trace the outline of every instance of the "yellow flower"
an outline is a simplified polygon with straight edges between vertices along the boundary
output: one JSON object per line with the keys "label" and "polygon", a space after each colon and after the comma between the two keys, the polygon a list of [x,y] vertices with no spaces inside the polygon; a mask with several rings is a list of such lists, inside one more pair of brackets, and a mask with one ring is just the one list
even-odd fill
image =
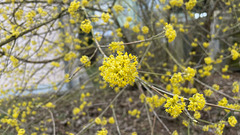
{"label": "yellow flower", "polygon": [[194,117],[194,118],[199,119],[201,116],[200,112],[196,111],[195,110]]}
{"label": "yellow flower", "polygon": [[173,130],[175,131],[171,134],[174,135],[178,135],[178,134],[177,130]]}
{"label": "yellow flower", "polygon": [[100,75],[102,76],[105,81],[109,83],[111,87],[115,86],[116,85],[119,87],[123,87],[127,85],[128,84],[133,85],[133,84],[135,81],[135,77],[139,76],[138,75],[137,69],[136,67],[138,63],[136,59],[137,59],[136,56],[134,56],[130,54],[128,56],[127,51],[123,56],[123,53],[118,51],[117,54],[119,54],[115,57],[112,55],[111,55],[107,58],[105,58],[103,64],[99,69],[101,71]]}
{"label": "yellow flower", "polygon": [[60,64],[57,62],[53,62],[50,64],[56,67],[60,67]]}
{"label": "yellow flower", "polygon": [[74,52],[70,51],[69,53],[65,54],[64,59],[65,61],[69,61],[73,59],[74,58],[78,57],[77,56]]}
{"label": "yellow flower", "polygon": [[189,68],[186,68],[183,74],[183,78],[186,80],[190,81],[195,75],[196,74],[196,70],[192,68],[188,67]]}
{"label": "yellow flower", "polygon": [[149,97],[146,98],[146,102],[149,104],[150,108],[150,109],[148,110],[153,111],[154,108],[157,108],[161,106],[166,100],[164,97],[159,98],[158,95],[153,95],[155,96]]}
{"label": "yellow flower", "polygon": [[132,134],[130,135],[137,135],[137,132],[132,132]]}
{"label": "yellow flower", "polygon": [[104,128],[101,129],[103,130],[97,131],[97,135],[107,135],[108,133],[108,131]]}
{"label": "yellow flower", "polygon": [[228,119],[228,123],[233,127],[235,127],[235,126],[237,123],[237,121],[235,117],[234,116],[230,116]]}
{"label": "yellow flower", "polygon": [[188,106],[188,110],[194,111],[201,110],[204,108],[206,102],[204,96],[203,98],[203,94],[202,94],[197,93],[192,96],[194,97],[190,97],[189,100],[190,102]]}
{"label": "yellow flower", "polygon": [[232,85],[233,87],[232,92],[234,93],[238,93],[239,91],[239,84],[236,80],[235,83],[234,81]]}
{"label": "yellow flower", "polygon": [[80,112],[80,109],[76,107],[73,109],[73,114],[76,115]]}
{"label": "yellow flower", "polygon": [[87,19],[84,20],[86,21],[82,21],[80,28],[81,28],[83,32],[88,33],[92,30],[93,26],[92,28],[91,21]]}
{"label": "yellow flower", "polygon": [[147,34],[149,32],[149,28],[147,26],[143,26],[142,29],[143,34]]}
{"label": "yellow flower", "polygon": [[24,135],[25,133],[25,129],[19,129],[18,131],[18,135]]}
{"label": "yellow flower", "polygon": [[175,86],[176,86],[180,83],[184,82],[184,80],[181,73],[179,71],[178,73],[174,73],[170,80],[172,85]]}
{"label": "yellow flower", "polygon": [[45,107],[50,108],[55,108],[55,106],[52,102],[48,102],[45,106]]}
{"label": "yellow flower", "polygon": [[111,42],[109,45],[109,49],[113,52],[118,51],[123,52],[124,50],[124,45],[122,44],[125,44],[121,41],[122,42]]}
{"label": "yellow flower", "polygon": [[185,107],[185,103],[183,98],[181,96],[180,100],[178,95],[174,95],[173,98],[169,98],[168,96],[167,101],[168,102],[164,105],[166,112],[170,113],[170,115],[174,118],[178,117],[182,112],[183,111]]}
{"label": "yellow flower", "polygon": [[112,117],[110,117],[108,121],[109,121],[110,124],[114,124],[115,122],[114,118]]}
{"label": "yellow flower", "polygon": [[98,116],[95,120],[95,122],[98,126],[99,125],[102,123],[100,118]]}
{"label": "yellow flower", "polygon": [[213,92],[212,90],[208,89],[204,90],[205,97],[206,96],[211,96]]}
{"label": "yellow flower", "polygon": [[101,18],[106,24],[108,22],[110,17],[109,14],[110,13],[102,13]]}
{"label": "yellow flower", "polygon": [[49,4],[52,4],[53,2],[53,0],[47,0],[48,5]]}
{"label": "yellow flower", "polygon": [[184,120],[183,119],[182,124],[187,127],[188,127],[189,123],[188,121]]}
{"label": "yellow flower", "polygon": [[91,64],[91,62],[88,56],[85,55],[81,57],[80,60],[86,67],[89,67]]}
{"label": "yellow flower", "polygon": [[88,3],[88,0],[82,0],[82,6],[84,6],[84,7],[88,5],[89,1]]}
{"label": "yellow flower", "polygon": [[75,0],[73,1],[72,1],[68,9],[68,12],[73,16],[74,16],[76,11],[77,11],[80,6],[80,2],[78,1],[77,3],[76,0]]}
{"label": "yellow flower", "polygon": [[124,10],[124,8],[120,5],[114,5],[113,8],[116,12],[117,13],[118,13]]}
{"label": "yellow flower", "polygon": [[13,67],[17,67],[18,65],[19,60],[14,57],[15,56],[10,56],[10,59],[12,62]]}
{"label": "yellow flower", "polygon": [[173,8],[174,6],[181,7],[183,4],[183,0],[170,0],[170,4]]}
{"label": "yellow flower", "polygon": [[167,24],[165,27],[165,35],[168,39],[168,42],[172,42],[176,37],[176,31],[174,30],[172,25],[171,24]]}
{"label": "yellow flower", "polygon": [[226,106],[228,104],[228,100],[224,97],[223,99],[218,102],[218,105],[222,106]]}
{"label": "yellow flower", "polygon": [[204,49],[205,47],[206,49],[209,45],[209,43],[207,42],[203,42]]}
{"label": "yellow flower", "polygon": [[197,2],[197,0],[189,0],[189,1],[185,3],[187,11],[188,10],[192,10],[196,4]]}
{"label": "yellow flower", "polygon": [[212,57],[208,57],[204,58],[204,60],[207,65],[211,64],[213,61],[211,58]]}
{"label": "yellow flower", "polygon": [[133,32],[138,33],[140,32],[139,26],[137,25],[132,28]]}
{"label": "yellow flower", "polygon": [[239,57],[239,53],[234,49],[231,50],[232,59],[235,60]]}

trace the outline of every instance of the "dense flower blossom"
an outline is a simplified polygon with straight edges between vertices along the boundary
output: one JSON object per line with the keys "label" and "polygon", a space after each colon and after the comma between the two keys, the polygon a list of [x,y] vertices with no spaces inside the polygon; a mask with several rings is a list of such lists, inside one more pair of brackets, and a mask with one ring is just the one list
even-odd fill
{"label": "dense flower blossom", "polygon": [[143,26],[142,29],[143,34],[147,34],[149,32],[149,28],[147,26]]}
{"label": "dense flower blossom", "polygon": [[105,58],[103,64],[99,69],[101,71],[100,75],[102,76],[105,81],[109,83],[111,87],[115,86],[116,85],[119,87],[123,87],[127,85],[128,84],[133,85],[133,84],[135,81],[135,77],[139,76],[138,75],[137,69],[136,67],[138,63],[136,59],[137,59],[137,57],[130,54],[128,56],[127,51],[124,55],[123,53],[118,51],[117,54],[116,58],[112,55],[111,55],[107,58]]}
{"label": "dense flower blossom", "polygon": [[178,95],[174,95],[173,98],[168,97],[167,99],[167,103],[163,106],[167,109],[165,109],[166,111],[167,112],[174,118],[178,117],[182,112],[183,111],[185,107],[185,103],[183,98],[181,96],[180,100]]}
{"label": "dense flower blossom", "polygon": [[80,60],[86,67],[89,67],[91,64],[91,62],[88,56],[85,55],[81,57]]}
{"label": "dense flower blossom", "polygon": [[170,4],[173,8],[174,6],[181,7],[183,4],[183,0],[170,0]]}
{"label": "dense flower blossom", "polygon": [[122,42],[111,42],[109,45],[109,49],[113,52],[118,51],[123,52],[124,50],[124,45],[122,44],[125,44],[121,41]]}
{"label": "dense flower blossom", "polygon": [[189,1],[185,3],[187,11],[188,10],[192,10],[195,6],[197,2],[197,0],[189,0]]}
{"label": "dense flower blossom", "polygon": [[108,22],[110,17],[109,13],[102,13],[101,18],[103,21],[107,23]]}
{"label": "dense flower blossom", "polygon": [[195,75],[196,74],[196,70],[192,68],[188,67],[189,68],[186,68],[183,74],[183,78],[186,80],[190,81]]}
{"label": "dense flower blossom", "polygon": [[84,20],[86,21],[82,21],[80,28],[81,28],[83,32],[88,33],[92,30],[93,26],[92,28],[91,21],[87,19]]}
{"label": "dense flower blossom", "polygon": [[176,31],[174,30],[172,25],[171,24],[167,24],[165,27],[165,35],[168,39],[168,42],[172,42],[176,37]]}
{"label": "dense flower blossom", "polygon": [[239,57],[239,53],[234,49],[231,50],[232,59],[235,60]]}
{"label": "dense flower blossom", "polygon": [[77,3],[76,0],[75,0],[73,1],[72,1],[68,9],[68,12],[73,16],[74,16],[76,11],[77,11],[80,6],[80,2],[78,1]]}
{"label": "dense flower blossom", "polygon": [[124,8],[120,5],[115,5],[114,4],[113,9],[118,13],[124,10]]}
{"label": "dense flower blossom", "polygon": [[237,121],[235,117],[234,116],[230,116],[228,119],[228,123],[233,127],[235,127],[235,126],[237,123]]}
{"label": "dense flower blossom", "polygon": [[203,98],[203,94],[195,93],[197,94],[193,95],[193,97],[190,97],[189,100],[190,102],[188,106],[188,110],[194,111],[201,110],[204,108],[206,102],[204,96]]}

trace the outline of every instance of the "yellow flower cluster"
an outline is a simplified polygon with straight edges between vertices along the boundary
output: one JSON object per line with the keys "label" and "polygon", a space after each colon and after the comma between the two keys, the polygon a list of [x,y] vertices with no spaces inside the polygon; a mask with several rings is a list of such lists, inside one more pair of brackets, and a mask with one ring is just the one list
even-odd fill
{"label": "yellow flower cluster", "polygon": [[210,45],[209,44],[208,42],[203,42],[203,47],[206,48]]}
{"label": "yellow flower cluster", "polygon": [[143,26],[142,29],[143,34],[147,34],[149,32],[149,28],[147,26]]}
{"label": "yellow flower cluster", "polygon": [[183,4],[183,0],[170,0],[170,4],[173,8],[174,6],[181,7]]}
{"label": "yellow flower cluster", "polygon": [[122,42],[111,42],[109,45],[109,49],[113,52],[117,51],[116,52],[118,51],[123,52],[124,50],[124,45],[122,44],[125,44],[121,41]]}
{"label": "yellow flower cluster", "polygon": [[116,32],[118,37],[122,37],[123,35],[121,31],[122,31],[121,28],[117,28],[119,29],[116,29]]}
{"label": "yellow flower cluster", "polygon": [[174,30],[172,25],[171,24],[167,24],[165,27],[165,35],[168,39],[168,42],[172,42],[176,37],[177,35],[176,36],[176,31]]}
{"label": "yellow flower cluster", "polygon": [[10,56],[10,59],[12,63],[13,67],[17,67],[18,65],[18,61],[19,63],[18,58],[17,60],[14,56]]}
{"label": "yellow flower cluster", "polygon": [[185,127],[188,127],[189,123],[187,120],[183,120],[182,123]]}
{"label": "yellow flower cluster", "polygon": [[123,87],[127,85],[128,84],[133,85],[133,84],[135,81],[135,77],[139,76],[138,75],[137,69],[136,67],[138,63],[136,59],[137,59],[136,56],[134,56],[130,54],[128,56],[127,51],[123,56],[123,53],[118,51],[117,54],[119,54],[115,57],[112,55],[111,55],[107,58],[105,58],[103,64],[99,69],[101,71],[100,75],[102,76],[105,81],[109,83],[111,87],[114,87],[116,85],[119,87]]}
{"label": "yellow flower cluster", "polygon": [[194,116],[194,118],[198,119],[202,116],[201,115],[199,111],[195,111]]}
{"label": "yellow flower cluster", "polygon": [[234,49],[231,50],[232,59],[235,60],[240,56],[240,54]]}
{"label": "yellow flower cluster", "polygon": [[204,96],[203,98],[203,94],[202,94],[197,93],[192,96],[194,97],[190,97],[189,100],[190,102],[188,106],[188,110],[194,111],[201,110],[204,108],[206,102]]}
{"label": "yellow flower cluster", "polygon": [[80,28],[81,28],[83,32],[88,33],[92,30],[93,26],[92,28],[91,21],[87,19],[84,20],[86,21],[82,21]]}
{"label": "yellow flower cluster", "polygon": [[25,129],[19,129],[18,131],[18,135],[24,135],[25,133]]}
{"label": "yellow flower cluster", "polygon": [[71,51],[65,55],[64,58],[65,61],[69,61],[72,60],[72,59],[77,57],[77,55],[73,52]]}
{"label": "yellow flower cluster", "polygon": [[52,102],[48,102],[45,106],[44,104],[44,107],[51,108],[55,108],[55,106]]}
{"label": "yellow flower cluster", "polygon": [[82,6],[84,6],[84,7],[88,5],[89,1],[87,0],[82,0]]}
{"label": "yellow flower cluster", "polygon": [[209,72],[213,69],[212,65],[206,65],[208,66],[203,66],[203,69],[199,69],[198,73],[199,72],[200,73],[200,77],[210,76],[211,74],[211,72]]}
{"label": "yellow flower cluster", "polygon": [[137,25],[136,25],[132,28],[133,32],[138,33],[140,32],[139,26]]}
{"label": "yellow flower cluster", "polygon": [[189,1],[185,3],[187,11],[188,10],[192,10],[196,4],[197,2],[197,0],[189,0]]}
{"label": "yellow flower cluster", "polygon": [[115,122],[114,118],[112,117],[111,116],[108,120],[110,124],[114,124]]}
{"label": "yellow flower cluster", "polygon": [[32,10],[33,11],[29,11],[25,16],[25,17],[27,20],[28,24],[32,24],[33,22],[33,18],[36,16],[36,12]]}
{"label": "yellow flower cluster", "polygon": [[236,80],[235,83],[234,81],[232,85],[233,87],[232,92],[234,93],[238,93],[239,91],[239,84]]}
{"label": "yellow flower cluster", "polygon": [[237,121],[235,117],[234,116],[230,116],[228,119],[228,123],[233,127],[235,127],[235,126],[237,123]]}
{"label": "yellow flower cluster", "polygon": [[211,128],[215,128],[215,134],[218,135],[222,135],[224,127],[225,127],[225,121],[221,121],[219,122],[214,124],[208,125],[204,125],[202,130],[204,131],[208,131],[210,127]]}
{"label": "yellow flower cluster", "polygon": [[139,110],[135,109],[133,110],[129,110],[128,113],[129,114],[132,116],[136,116],[136,118],[139,118],[141,113]]}
{"label": "yellow flower cluster", "polygon": [[174,73],[170,80],[171,84],[174,86],[180,85],[178,84],[184,82],[184,80],[182,76],[182,73],[178,72],[179,73]]}
{"label": "yellow flower cluster", "polygon": [[80,60],[86,67],[89,67],[91,64],[91,62],[88,56],[85,55],[81,57]]}
{"label": "yellow flower cluster", "polygon": [[56,67],[60,67],[60,66],[59,62],[51,62],[51,65]]}
{"label": "yellow flower cluster", "polygon": [[225,65],[223,69],[222,67],[222,72],[227,72],[229,67],[229,65]]}
{"label": "yellow flower cluster", "polygon": [[73,16],[75,16],[75,12],[77,11],[80,6],[80,1],[76,2],[76,0],[72,1],[68,9],[68,12]]}
{"label": "yellow flower cluster", "polygon": [[110,17],[109,13],[102,13],[101,18],[106,24],[108,22]]}
{"label": "yellow flower cluster", "polygon": [[[224,127],[225,127],[225,121],[220,121],[220,122],[213,125],[213,126],[215,129],[215,133],[218,135],[222,135]],[[211,127],[211,126],[210,125],[210,127]]]}
{"label": "yellow flower cluster", "polygon": [[178,117],[182,112],[184,109],[186,105],[185,104],[183,97],[180,98],[180,100],[178,95],[174,95],[173,98],[169,98],[168,96],[167,101],[168,102],[164,105],[166,112],[170,113],[170,115],[174,118]]}
{"label": "yellow flower cluster", "polygon": [[204,90],[204,92],[205,96],[209,96],[208,97],[212,95],[213,91],[209,89],[208,89]]}
{"label": "yellow flower cluster", "polygon": [[175,131],[171,134],[174,135],[178,135],[178,134],[177,130],[173,130]]}
{"label": "yellow flower cluster", "polygon": [[184,92],[190,94],[190,95],[193,94],[197,93],[197,89],[195,88],[191,88],[183,87],[185,88],[180,87]]}
{"label": "yellow flower cluster", "polygon": [[104,128],[103,128],[99,131],[97,131],[97,135],[107,135],[108,134],[108,130],[107,130]]}
{"label": "yellow flower cluster", "polygon": [[159,98],[158,95],[155,95],[151,97],[146,97],[146,101],[149,105],[150,107],[149,111],[151,112],[154,108],[157,108],[161,106],[166,100],[164,97]]}
{"label": "yellow flower cluster", "polygon": [[[103,126],[107,124],[107,120],[104,116],[102,120],[98,117],[95,119],[95,123],[98,125],[102,125]],[[114,122],[112,120],[109,121]],[[111,119],[112,119],[112,118],[111,117]]]}
{"label": "yellow flower cluster", "polygon": [[143,93],[141,95],[140,93],[139,99],[141,100],[141,104],[142,102],[143,104],[146,97]]}
{"label": "yellow flower cluster", "polygon": [[223,99],[218,102],[218,105],[222,106],[226,106],[228,104],[228,100],[224,97]]}
{"label": "yellow flower cluster", "polygon": [[117,13],[121,12],[125,9],[120,5],[117,5],[117,4],[113,6],[113,8],[116,12]]}
{"label": "yellow flower cluster", "polygon": [[189,68],[186,68],[183,74],[183,78],[186,80],[190,81],[195,75],[196,74],[196,70],[192,68],[188,67]]}
{"label": "yellow flower cluster", "polygon": [[212,57],[208,57],[204,58],[204,60],[207,65],[211,64],[213,61],[211,58]]}

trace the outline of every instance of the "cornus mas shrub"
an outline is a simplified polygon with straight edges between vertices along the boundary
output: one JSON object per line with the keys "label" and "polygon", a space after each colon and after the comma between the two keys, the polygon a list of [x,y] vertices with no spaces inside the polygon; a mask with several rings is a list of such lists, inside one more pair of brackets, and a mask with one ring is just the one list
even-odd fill
{"label": "cornus mas shrub", "polygon": [[239,99],[239,71],[240,43],[239,39],[240,10],[240,1],[234,0],[89,0],[1,0],[0,6],[0,133],[4,134],[33,135],[69,135],[92,134],[100,135],[115,134],[128,134],[132,135],[143,134],[168,134],[172,135],[185,134],[237,134],[239,130],[239,114],[240,110]]}

